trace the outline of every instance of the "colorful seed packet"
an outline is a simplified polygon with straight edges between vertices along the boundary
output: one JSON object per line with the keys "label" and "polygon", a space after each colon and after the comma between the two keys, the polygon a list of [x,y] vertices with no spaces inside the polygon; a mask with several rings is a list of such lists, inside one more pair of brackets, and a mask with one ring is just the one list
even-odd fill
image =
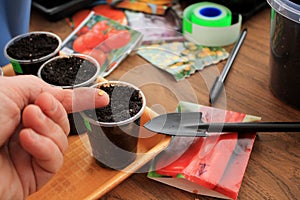
{"label": "colorful seed packet", "polygon": [[172,75],[173,75],[176,81],[182,80],[198,71],[203,69],[208,66],[215,64],[223,60],[228,58],[229,54],[224,48],[220,47],[207,47],[195,44],[191,42],[182,41],[175,41],[173,42],[165,42],[157,43],[149,45],[143,45],[138,49],[137,54],[155,66],[161,69],[166,71]]}
{"label": "colorful seed packet", "polygon": [[[178,137],[174,136],[169,146],[152,160],[148,174],[148,178],[195,194],[214,197],[220,199],[230,199],[234,200],[238,199],[238,195],[248,163],[256,137],[256,133],[239,134],[235,132],[206,137]],[[260,121],[261,117],[233,111],[216,108],[188,102],[181,101],[178,105],[177,112],[201,112],[203,121],[208,123],[213,122],[251,122]]]}
{"label": "colorful seed packet", "polygon": [[116,21],[98,14],[97,15],[95,11],[91,11],[87,17],[74,29],[62,43],[61,54],[70,54],[77,53],[86,54],[91,56],[97,60],[101,67],[100,75],[104,77],[108,76],[111,72],[115,70],[124,59],[133,51],[140,46],[140,43],[143,37],[142,33],[138,31],[134,30],[128,26],[122,25]]}

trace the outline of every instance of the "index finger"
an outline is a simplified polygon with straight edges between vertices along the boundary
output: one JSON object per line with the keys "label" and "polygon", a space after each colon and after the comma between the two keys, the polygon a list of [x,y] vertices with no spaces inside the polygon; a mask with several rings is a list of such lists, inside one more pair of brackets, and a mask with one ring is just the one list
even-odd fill
{"label": "index finger", "polygon": [[103,92],[103,95],[99,95],[100,90],[96,88],[89,87],[85,87],[72,89],[63,89],[59,87],[55,87],[48,84],[41,79],[35,76],[29,75],[22,76],[6,77],[1,77],[0,81],[0,85],[7,86],[0,88],[0,92],[1,92],[15,103],[21,111],[27,105],[35,102],[36,98],[42,93],[47,92],[53,95],[57,100],[61,102],[68,113],[80,111],[87,109],[99,107],[103,107],[109,103],[109,98],[107,94]]}
{"label": "index finger", "polygon": [[74,112],[78,112],[83,110],[102,107],[106,106],[109,102],[109,98],[108,94],[101,90],[96,88],[84,87],[80,88],[70,89],[63,89],[55,88],[55,89],[52,93],[54,97],[58,99],[62,104],[68,113]]}

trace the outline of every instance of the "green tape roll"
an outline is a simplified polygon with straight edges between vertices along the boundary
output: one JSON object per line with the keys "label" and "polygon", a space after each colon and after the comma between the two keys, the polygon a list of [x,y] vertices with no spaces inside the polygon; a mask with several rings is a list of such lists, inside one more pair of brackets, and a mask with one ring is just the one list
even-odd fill
{"label": "green tape roll", "polygon": [[196,24],[204,26],[217,27],[229,26],[231,24],[232,16],[231,11],[226,7],[218,4],[207,2],[202,2],[197,4],[197,7],[193,8],[193,10],[190,10],[188,14],[190,17],[190,21]]}
{"label": "green tape roll", "polygon": [[232,12],[225,6],[210,2],[201,2],[190,5],[186,8],[183,13],[183,22],[182,31],[185,38],[195,43],[200,45],[211,46],[225,46],[233,43],[236,41],[240,34],[241,25],[242,21],[242,17],[239,13],[237,23],[232,23]]}

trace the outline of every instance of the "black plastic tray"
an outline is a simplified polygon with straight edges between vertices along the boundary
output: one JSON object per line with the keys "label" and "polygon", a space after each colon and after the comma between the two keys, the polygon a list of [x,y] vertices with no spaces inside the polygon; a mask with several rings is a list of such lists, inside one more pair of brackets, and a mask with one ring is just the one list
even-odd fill
{"label": "black plastic tray", "polygon": [[68,16],[72,15],[72,14],[81,9],[89,7],[94,1],[94,0],[43,0],[33,0],[32,3],[33,8],[34,8],[41,12],[45,17],[51,21],[56,21]]}

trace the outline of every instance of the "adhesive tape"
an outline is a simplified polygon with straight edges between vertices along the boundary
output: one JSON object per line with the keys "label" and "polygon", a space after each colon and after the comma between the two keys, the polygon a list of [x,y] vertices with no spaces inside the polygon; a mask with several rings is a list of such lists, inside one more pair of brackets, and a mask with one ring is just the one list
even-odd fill
{"label": "adhesive tape", "polygon": [[217,27],[224,26],[228,26],[231,24],[232,16],[231,12],[227,7],[217,4],[206,2],[201,2],[190,14],[190,21],[198,25],[207,26]]}
{"label": "adhesive tape", "polygon": [[198,44],[208,46],[225,46],[234,43],[238,38],[240,34],[242,19],[241,15],[238,16],[238,22],[232,25],[232,14],[230,10],[226,7],[215,3],[207,2],[201,2],[199,3],[193,4],[186,8],[183,13],[183,34],[185,37],[187,39]]}

